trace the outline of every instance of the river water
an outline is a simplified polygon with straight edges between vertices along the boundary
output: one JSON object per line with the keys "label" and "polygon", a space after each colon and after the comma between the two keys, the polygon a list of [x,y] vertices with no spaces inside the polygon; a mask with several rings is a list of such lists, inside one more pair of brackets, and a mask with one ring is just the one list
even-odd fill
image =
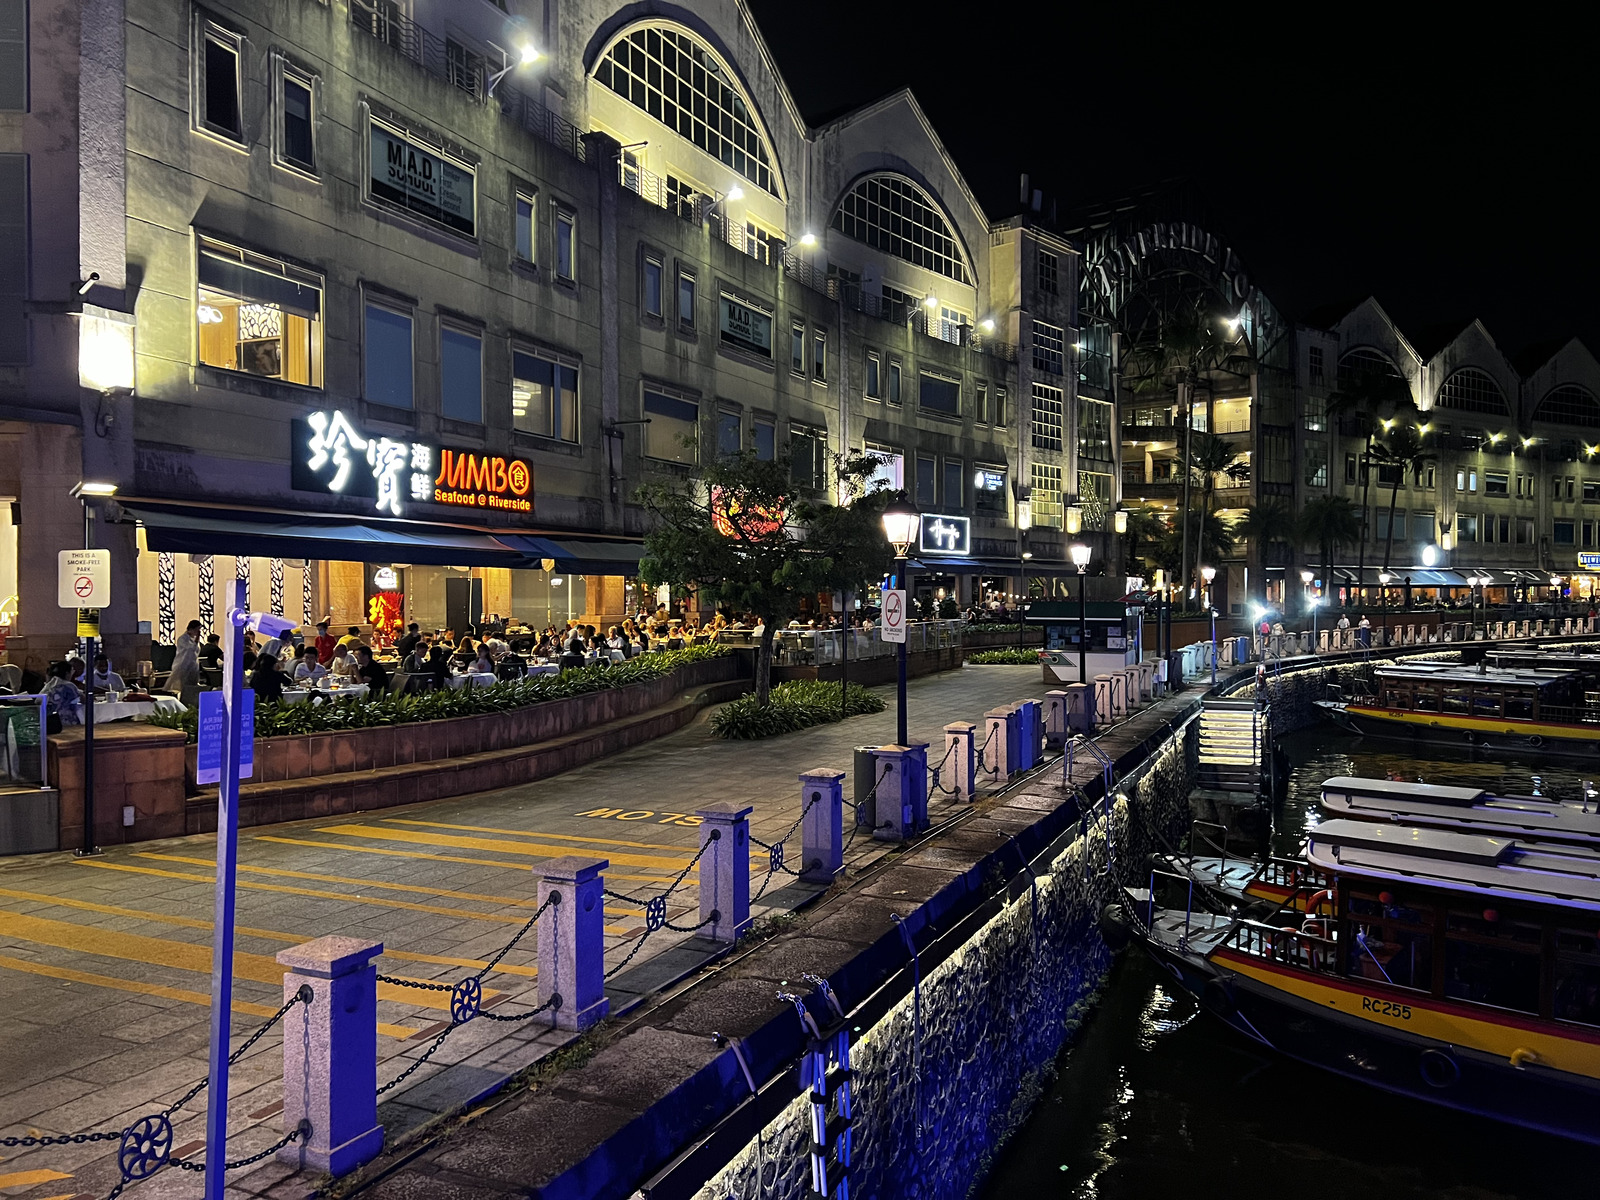
{"label": "river water", "polygon": [[[1264,1052],[1208,1016],[1136,947],[1121,956],[1090,1019],[1058,1061],[1058,1073],[1030,1120],[1002,1151],[981,1194],[991,1199],[1041,1196],[1106,1200],[1270,1194],[1289,1200],[1559,1200],[1600,1195],[1600,1151],[1384,1093]],[[1385,776],[1479,786],[1500,792],[1576,797],[1587,778],[1600,783],[1600,771],[1585,773],[1562,765],[1452,751],[1449,759],[1422,758],[1320,726],[1282,740],[1293,766],[1287,796],[1276,816],[1277,850],[1290,854],[1316,818],[1321,781],[1332,775]]]}

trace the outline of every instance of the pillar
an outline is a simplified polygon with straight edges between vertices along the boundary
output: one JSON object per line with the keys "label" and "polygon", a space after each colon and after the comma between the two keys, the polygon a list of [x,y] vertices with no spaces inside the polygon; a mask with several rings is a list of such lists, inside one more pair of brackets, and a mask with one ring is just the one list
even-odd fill
{"label": "pillar", "polygon": [[1014,728],[1016,732],[1014,764],[1017,771],[1024,772],[1032,769],[1037,763],[1037,740],[1034,733],[1034,713],[1029,701],[1020,701],[1012,707],[1015,714]]}
{"label": "pillar", "polygon": [[1094,730],[1096,718],[1095,697],[1094,685],[1090,683],[1073,683],[1066,688],[1068,725],[1069,730],[1074,733],[1088,733]]}
{"label": "pillar", "polygon": [[1003,783],[1014,769],[1012,750],[1014,735],[1011,728],[1015,721],[1015,709],[995,708],[985,712],[983,741],[980,745],[978,769],[980,779],[986,782]]}
{"label": "pillar", "polygon": [[750,840],[748,819],[753,807],[720,802],[695,810],[701,819],[700,834],[701,855],[699,864],[700,936],[724,943],[734,943],[750,926],[749,871]]}
{"label": "pillar", "polygon": [[1068,719],[1068,693],[1063,690],[1053,690],[1046,693],[1045,701],[1044,716],[1046,746],[1059,749],[1064,743],[1067,735]]}
{"label": "pillar", "polygon": [[1093,682],[1094,690],[1094,710],[1096,714],[1104,714],[1107,720],[1115,720],[1117,715],[1114,706],[1112,691],[1112,676],[1105,674],[1095,675]]}
{"label": "pillar", "polygon": [[844,772],[820,767],[800,774],[802,815],[802,861],[799,868],[801,879],[828,885],[842,871],[843,839],[842,796]]}
{"label": "pillar", "polygon": [[975,795],[975,735],[976,727],[973,723],[955,722],[944,726],[946,748],[940,780],[941,784],[955,793],[953,798],[957,802],[971,802]]}
{"label": "pillar", "polygon": [[1136,666],[1123,667],[1120,673],[1124,679],[1124,692],[1126,708],[1130,713],[1140,702],[1139,670]]}
{"label": "pillar", "polygon": [[877,824],[873,832],[877,840],[904,841],[926,825],[926,744],[908,746],[892,745],[876,748],[872,751],[880,781],[877,792]]}
{"label": "pillar", "polygon": [[603,874],[610,861],[573,855],[540,863],[532,869],[539,880],[537,901],[542,905],[556,893],[560,895],[536,925],[539,972],[536,995],[541,1006],[558,994],[562,1000],[552,1013],[555,1027],[575,1031],[585,1029],[607,1016],[610,1002],[604,997]]}
{"label": "pillar", "polygon": [[283,1025],[283,1131],[288,1132],[309,1120],[310,1135],[277,1151],[280,1160],[340,1176],[375,1158],[383,1148],[384,1134],[376,1115],[377,1012],[376,1007],[377,968],[373,961],[383,950],[382,943],[351,937],[327,936],[280,951],[276,961],[286,968],[283,998],[288,1001],[304,986],[311,987],[311,1002],[291,1009]]}

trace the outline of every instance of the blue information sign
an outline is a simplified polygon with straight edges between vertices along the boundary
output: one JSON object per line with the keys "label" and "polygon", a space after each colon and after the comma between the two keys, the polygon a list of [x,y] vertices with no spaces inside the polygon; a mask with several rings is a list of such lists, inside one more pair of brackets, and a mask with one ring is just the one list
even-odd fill
{"label": "blue information sign", "polygon": [[[224,750],[225,708],[222,691],[211,690],[199,692],[199,705],[196,783],[220,783]],[[243,690],[240,718],[241,730],[241,750],[238,778],[249,779],[253,771],[253,737],[255,692],[248,688]]]}

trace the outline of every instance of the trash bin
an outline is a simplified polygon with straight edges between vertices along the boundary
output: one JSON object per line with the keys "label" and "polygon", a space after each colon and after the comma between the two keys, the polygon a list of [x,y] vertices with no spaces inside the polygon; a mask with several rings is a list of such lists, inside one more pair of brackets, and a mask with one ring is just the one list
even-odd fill
{"label": "trash bin", "polygon": [[854,775],[853,798],[856,806],[856,825],[871,829],[876,826],[876,813],[875,798],[872,794],[877,777],[876,760],[873,753],[877,746],[854,747],[853,758]]}

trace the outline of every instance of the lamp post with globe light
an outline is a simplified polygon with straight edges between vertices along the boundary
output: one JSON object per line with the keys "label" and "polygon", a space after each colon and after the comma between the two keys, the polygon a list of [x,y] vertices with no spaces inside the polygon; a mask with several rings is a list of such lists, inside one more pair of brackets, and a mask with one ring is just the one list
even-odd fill
{"label": "lamp post with globe light", "polygon": [[1216,575],[1216,568],[1212,566],[1204,566],[1200,571],[1205,584],[1205,604],[1210,616],[1211,628],[1211,681],[1214,687],[1216,683],[1217,671],[1216,611],[1213,603],[1212,585]]}
{"label": "lamp post with globe light", "polygon": [[1391,643],[1390,629],[1388,612],[1389,604],[1388,587],[1394,577],[1388,570],[1381,570],[1379,574],[1379,580],[1382,593],[1384,630],[1382,643],[1386,646]]}
{"label": "lamp post with globe light", "polygon": [[[895,550],[897,567],[895,581],[897,588],[908,592],[905,579],[907,554],[920,526],[921,515],[919,510],[902,498],[888,505],[882,513],[882,521],[886,538]],[[908,745],[907,722],[907,649],[904,629],[898,647],[898,684],[897,745]]]}
{"label": "lamp post with globe light", "polygon": [[1091,547],[1083,543],[1074,543],[1070,548],[1071,559],[1077,569],[1079,577],[1079,633],[1080,683],[1087,683],[1086,664],[1086,574],[1091,555]]}

